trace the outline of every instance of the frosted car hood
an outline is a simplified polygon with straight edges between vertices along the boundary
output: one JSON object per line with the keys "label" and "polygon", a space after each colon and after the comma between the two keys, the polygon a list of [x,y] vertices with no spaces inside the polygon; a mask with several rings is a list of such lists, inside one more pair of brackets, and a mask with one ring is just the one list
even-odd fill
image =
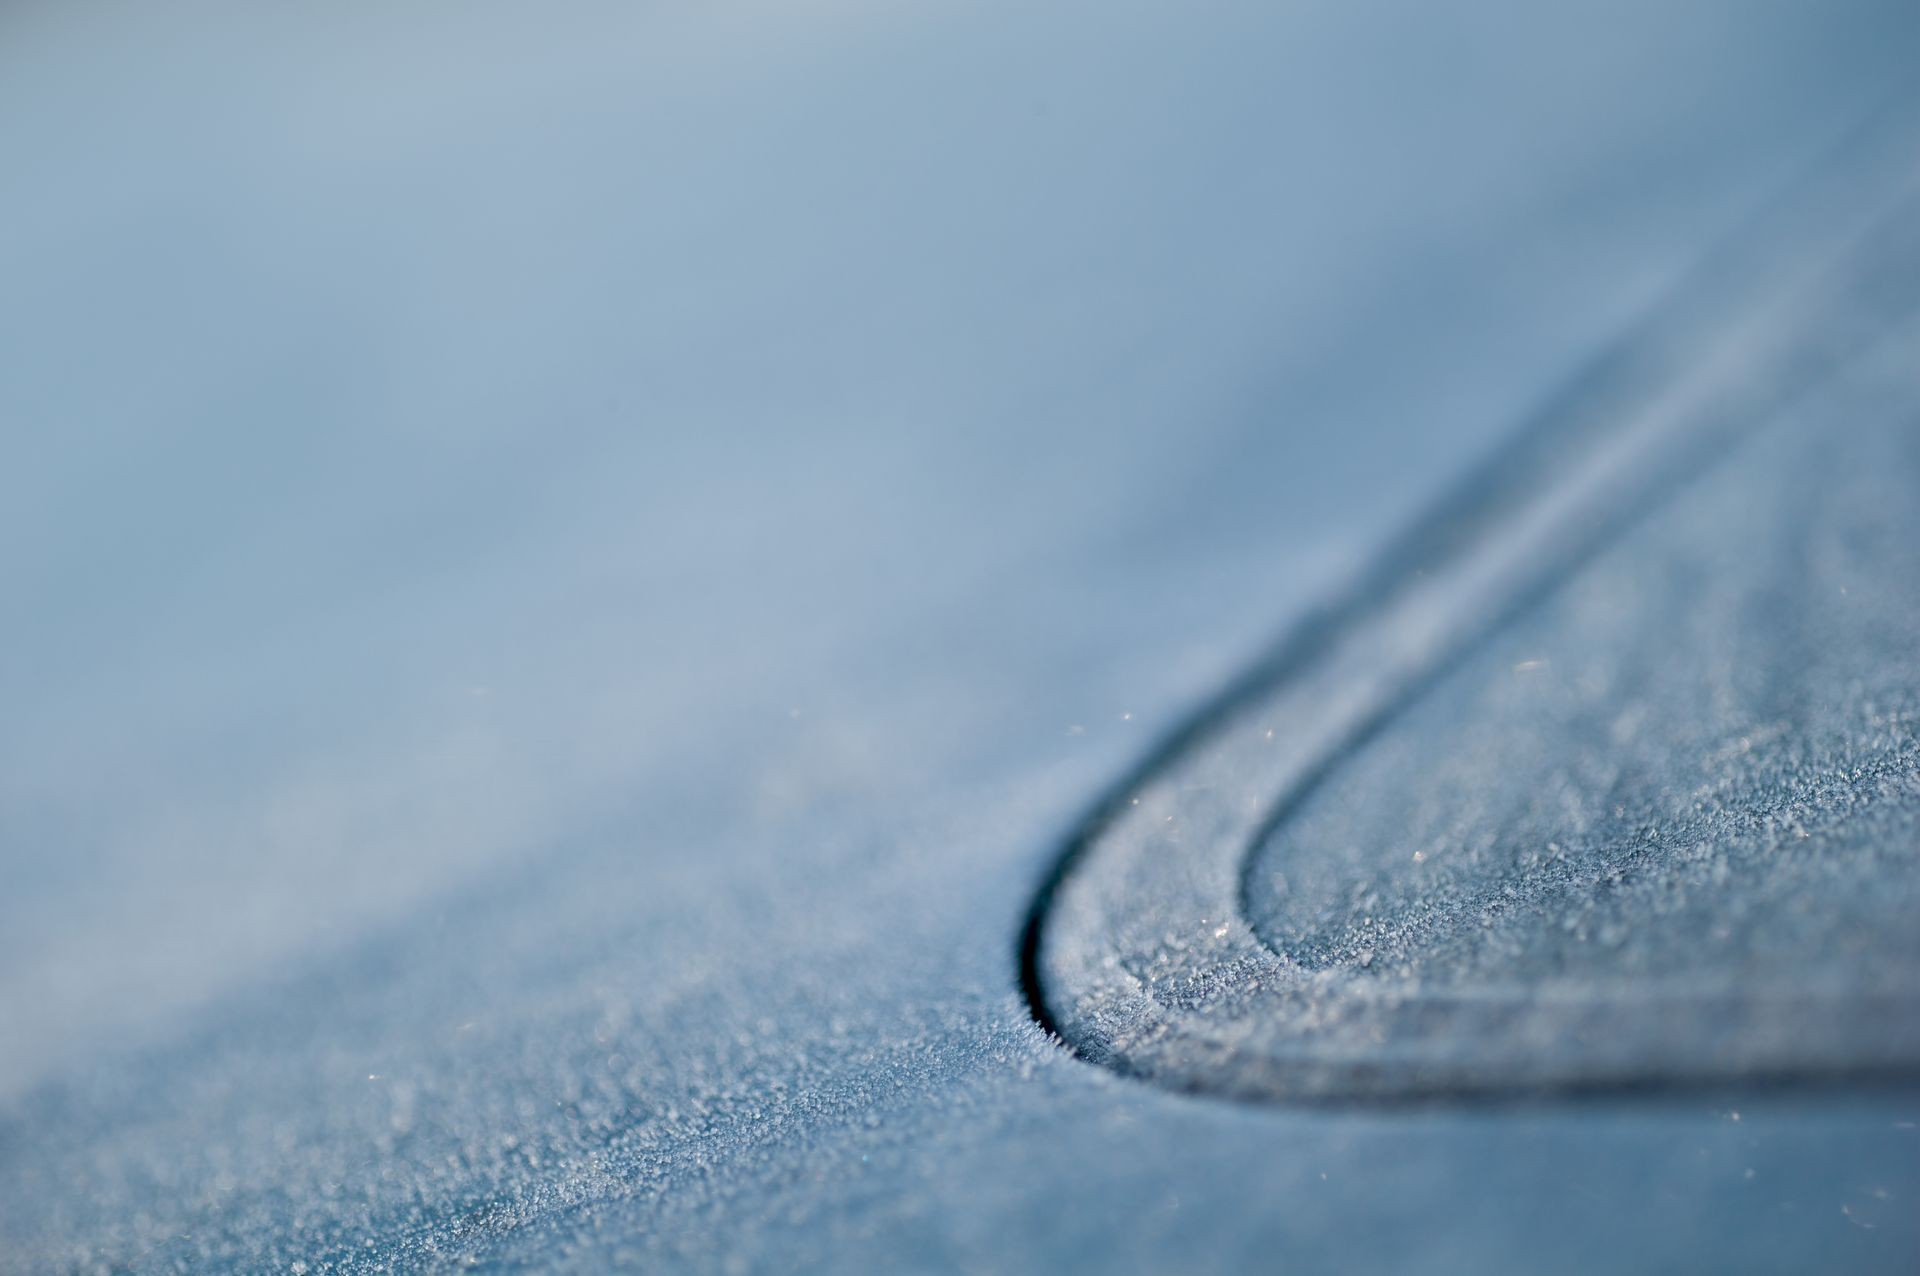
{"label": "frosted car hood", "polygon": [[[476,1264],[599,1269],[1905,1268],[1915,1248],[1915,1096],[1908,1079],[1766,1087],[1732,1074],[1672,1093],[1324,1106],[1197,1097],[1122,1075],[1048,1037],[1020,988],[1021,928],[1089,812],[1317,607],[1368,580],[1368,563],[1616,343],[1654,324],[1710,255],[1901,103],[1917,36],[1907,5],[1458,7],[1247,6],[1159,15],[1076,8],[480,12],[472,8],[115,11],[17,5],[0,42],[0,154],[11,177],[0,243],[1,526],[0,1266],[25,1270],[394,1270]],[[1839,410],[1879,449],[1840,504],[1867,531],[1912,462],[1912,391],[1896,364]]]}

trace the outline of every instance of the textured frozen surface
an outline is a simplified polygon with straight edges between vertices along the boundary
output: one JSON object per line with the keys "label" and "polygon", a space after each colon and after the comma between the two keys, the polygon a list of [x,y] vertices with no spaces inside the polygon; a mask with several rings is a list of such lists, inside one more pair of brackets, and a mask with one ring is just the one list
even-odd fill
{"label": "textured frozen surface", "polygon": [[1846,151],[1805,194],[1760,220],[1661,315],[1544,410],[1529,432],[1407,534],[1346,600],[1278,645],[1150,766],[1118,787],[1076,842],[1029,933],[1025,978],[1049,1021],[1091,1059],[1179,1088],[1260,1098],[1664,1085],[1707,1078],[1908,1074],[1920,1063],[1914,899],[1916,637],[1920,630],[1913,491],[1920,482],[1920,188],[1911,168],[1918,132],[1905,120]]}
{"label": "textured frozen surface", "polygon": [[1212,12],[900,6],[359,7],[11,4],[1,18],[0,577],[0,1268],[376,1270],[453,1264],[775,1270],[1379,1268],[1904,1267],[1913,1251],[1917,1104],[1909,1093],[1737,1096],[1514,1111],[1290,1113],[1184,1100],[1071,1059],[1034,1028],[1013,986],[1014,933],[1048,862],[1096,794],[1505,430],[1912,65],[1911,4],[1472,6],[1225,5]]}
{"label": "textured frozen surface", "polygon": [[1920,345],[1902,343],[1887,382],[1806,410],[1794,427],[1673,496],[1668,511],[1570,580],[1539,612],[1499,635],[1338,768],[1256,848],[1246,876],[1251,917],[1264,940],[1339,999],[1342,976],[1365,989],[1325,1046],[1363,1055],[1370,1037],[1384,1050],[1472,1056],[1497,1073],[1574,1067],[1598,1054],[1632,1062],[1626,1079],[1659,1082],[1677,1070],[1920,1065],[1920,565]]}

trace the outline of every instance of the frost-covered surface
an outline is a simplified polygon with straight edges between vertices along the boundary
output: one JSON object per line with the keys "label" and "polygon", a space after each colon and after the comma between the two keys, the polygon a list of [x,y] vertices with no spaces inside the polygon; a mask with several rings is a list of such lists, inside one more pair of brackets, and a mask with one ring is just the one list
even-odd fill
{"label": "frost-covered surface", "polygon": [[[1920,389],[1913,343],[1901,342],[1891,374],[1864,392],[1804,410],[1796,428],[1673,498],[1672,509],[1567,583],[1550,605],[1490,643],[1352,759],[1264,842],[1247,878],[1257,923],[1273,946],[1316,971],[1365,963],[1369,979],[1415,974],[1439,993],[1542,976],[1570,997],[1587,988],[1661,996],[1845,1001],[1871,990],[1899,996],[1920,987],[1920,628]],[[1841,1056],[1890,1031],[1920,1027],[1920,1005],[1903,1004],[1905,1024],[1872,1020],[1841,1025],[1866,1039],[1829,1042]]]}
{"label": "frost-covered surface", "polygon": [[1775,7],[1474,5],[1452,15],[1253,5],[1152,16],[1088,9],[545,9],[10,6],[0,47],[0,238],[2,658],[0,662],[0,1267],[368,1270],[482,1263],[708,1269],[1329,1266],[1899,1266],[1912,1251],[1916,1103],[1895,1093],[1723,1097],[1523,1111],[1284,1113],[1179,1099],[1069,1059],[1032,1027],[1012,985],[1015,931],[1060,838],[1114,776],[1368,551],[1910,65],[1910,5]]}
{"label": "frost-covered surface", "polygon": [[1050,1021],[1087,1056],[1173,1087],[1262,1099],[1654,1086],[1742,1077],[1821,1079],[1912,1073],[1920,1063],[1920,948],[1913,932],[1920,766],[1913,735],[1920,676],[1920,530],[1910,493],[1920,487],[1920,186],[1912,178],[1912,126],[1902,120],[1825,171],[1797,212],[1783,207],[1480,473],[1407,533],[1340,605],[1278,646],[1165,755],[1116,790],[1046,895],[1028,971]]}
{"label": "frost-covered surface", "polygon": [[[1407,606],[1337,629],[1328,658],[1302,662],[1140,782],[1075,860],[1048,913],[1039,968],[1050,1014],[1089,1055],[1170,1085],[1254,1098],[1664,1086],[1748,1077],[1813,1081],[1920,1071],[1920,897],[1920,521],[1920,355],[1912,322],[1842,380],[1666,498],[1654,519],[1559,579],[1547,597],[1489,637],[1439,644],[1373,710],[1323,732],[1319,718],[1341,715],[1351,646],[1391,664],[1373,631],[1410,627]],[[1288,730],[1325,741],[1302,754],[1277,740]],[[1439,575],[1437,589],[1464,593],[1455,575]]]}

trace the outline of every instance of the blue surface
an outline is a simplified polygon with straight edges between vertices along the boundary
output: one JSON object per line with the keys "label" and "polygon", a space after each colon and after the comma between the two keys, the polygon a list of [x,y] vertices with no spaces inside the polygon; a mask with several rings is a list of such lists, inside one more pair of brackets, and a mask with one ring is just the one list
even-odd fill
{"label": "blue surface", "polygon": [[1915,1247],[1916,1099],[1900,1093],[1738,1095],[1509,1110],[1307,1113],[1189,1100],[1119,1080],[1046,1042],[1018,997],[1012,949],[1030,896],[1077,819],[1116,776],[1662,294],[1686,266],[1902,83],[1918,46],[1910,4],[1860,4],[1300,7],[717,10],[12,6],[0,22],[0,350],[0,633],[0,1267],[398,1270],[456,1263],[760,1269],[1906,1267]]}

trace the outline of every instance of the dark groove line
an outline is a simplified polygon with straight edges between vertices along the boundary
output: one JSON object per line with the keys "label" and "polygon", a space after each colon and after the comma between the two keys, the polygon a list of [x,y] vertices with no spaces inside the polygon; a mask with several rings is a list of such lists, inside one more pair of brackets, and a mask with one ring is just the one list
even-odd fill
{"label": "dark groove line", "polygon": [[[1384,612],[1403,587],[1431,567],[1457,559],[1500,529],[1529,501],[1530,480],[1564,469],[1567,450],[1579,451],[1606,437],[1617,425],[1613,412],[1668,377],[1685,344],[1674,337],[1703,332],[1697,309],[1712,310],[1754,257],[1765,259],[1769,227],[1792,198],[1776,198],[1748,217],[1734,233],[1700,259],[1655,307],[1547,397],[1517,430],[1398,532],[1344,590],[1284,629],[1267,653],[1217,691],[1095,801],[1043,876],[1018,933],[1015,955],[1020,992],[1034,1021],[1070,1054],[1080,1054],[1049,1009],[1040,962],[1047,922],[1062,886],[1142,786],[1251,703],[1307,670],[1374,614]],[[1561,572],[1586,562],[1718,460],[1724,444],[1754,431],[1723,424],[1680,447],[1654,481],[1636,485],[1625,504],[1576,536],[1574,545],[1540,568],[1485,625],[1476,627],[1391,695],[1280,799],[1249,845],[1259,846],[1333,770],[1436,681],[1501,629],[1559,589]],[[1877,111],[1813,168],[1817,174],[1843,167],[1882,133],[1889,111]],[[1676,1078],[1658,1082],[1552,1083],[1537,1094],[1696,1089],[1703,1083]],[[1426,1095],[1401,1091],[1399,1101],[1418,1102],[1475,1093],[1452,1086]],[[1779,395],[1762,410],[1769,419],[1788,410],[1805,390]],[[1861,1080],[1911,1080],[1911,1072],[1859,1074]],[[1537,1093],[1509,1082],[1488,1088],[1490,1094]],[[1242,915],[1246,915],[1246,864],[1243,859],[1238,892]],[[1830,360],[1818,384],[1824,384],[1847,360]],[[1738,1079],[1743,1086],[1771,1083],[1768,1077],[1752,1074]],[[1789,197],[1816,183],[1805,177],[1788,188]]]}

